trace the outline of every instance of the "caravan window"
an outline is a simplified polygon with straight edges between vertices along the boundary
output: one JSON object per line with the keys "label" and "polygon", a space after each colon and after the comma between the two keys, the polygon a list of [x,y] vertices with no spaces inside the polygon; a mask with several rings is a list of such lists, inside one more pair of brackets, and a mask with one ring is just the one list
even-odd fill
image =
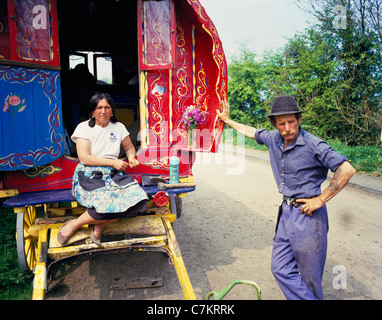
{"label": "caravan window", "polygon": [[93,67],[94,73],[93,73],[98,82],[98,83],[105,84],[110,84],[110,85],[114,83],[113,78],[113,72],[112,57],[108,54],[99,53],[95,53],[93,56]]}
{"label": "caravan window", "polygon": [[69,56],[69,68],[74,69],[78,65],[82,64],[86,65],[88,70],[92,74],[99,84],[107,84],[111,85],[114,84],[113,77],[113,69],[112,58],[109,53],[93,52],[72,52]]}

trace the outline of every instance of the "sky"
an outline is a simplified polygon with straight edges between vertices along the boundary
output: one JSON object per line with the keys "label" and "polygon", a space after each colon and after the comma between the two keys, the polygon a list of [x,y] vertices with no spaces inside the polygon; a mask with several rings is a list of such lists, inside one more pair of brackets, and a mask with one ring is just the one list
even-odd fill
{"label": "sky", "polygon": [[287,39],[292,37],[298,32],[303,32],[314,20],[294,4],[292,0],[199,0],[216,27],[220,38],[223,44],[223,48],[228,59],[237,53],[239,48],[242,43],[246,43],[246,47],[260,56],[267,50],[274,50],[282,47],[287,43]]}

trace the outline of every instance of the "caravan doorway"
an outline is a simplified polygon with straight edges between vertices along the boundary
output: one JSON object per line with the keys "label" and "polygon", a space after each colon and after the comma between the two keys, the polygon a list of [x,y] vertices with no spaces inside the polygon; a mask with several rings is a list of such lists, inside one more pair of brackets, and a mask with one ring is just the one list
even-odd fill
{"label": "caravan doorway", "polygon": [[117,119],[125,125],[131,134],[131,139],[138,150],[139,144],[137,137],[139,130],[139,100],[137,30],[137,1],[72,0],[57,0],[57,9],[59,25],[60,56],[61,66],[62,106],[63,111],[64,127],[70,137],[79,122],[90,119],[87,107],[88,101],[93,94],[97,92],[109,93],[112,97],[117,110]]}

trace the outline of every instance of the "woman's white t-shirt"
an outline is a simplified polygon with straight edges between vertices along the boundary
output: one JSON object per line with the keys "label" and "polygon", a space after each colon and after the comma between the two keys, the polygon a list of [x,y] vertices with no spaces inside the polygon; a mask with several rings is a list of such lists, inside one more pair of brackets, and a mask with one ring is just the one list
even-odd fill
{"label": "woman's white t-shirt", "polygon": [[121,143],[126,136],[130,135],[126,128],[123,124],[119,122],[113,123],[109,122],[108,126],[104,128],[101,127],[96,124],[92,129],[88,124],[89,120],[80,123],[75,130],[71,138],[75,143],[77,138],[81,138],[89,140],[91,145],[91,155],[93,155],[105,158],[111,158],[115,159],[119,157],[120,151]]}

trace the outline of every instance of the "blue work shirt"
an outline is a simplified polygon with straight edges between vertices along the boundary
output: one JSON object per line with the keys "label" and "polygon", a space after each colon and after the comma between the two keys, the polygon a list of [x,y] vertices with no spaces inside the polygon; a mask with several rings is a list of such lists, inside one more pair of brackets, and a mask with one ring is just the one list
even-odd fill
{"label": "blue work shirt", "polygon": [[272,170],[280,193],[288,197],[301,198],[306,198],[321,195],[321,184],[326,180],[329,168],[333,173],[345,161],[349,161],[346,157],[335,152],[326,142],[311,134],[305,131],[300,127],[299,133],[294,143],[290,145],[284,150],[284,139],[278,130],[270,131],[263,129],[256,130],[255,139],[259,144],[263,144],[268,147]]}

